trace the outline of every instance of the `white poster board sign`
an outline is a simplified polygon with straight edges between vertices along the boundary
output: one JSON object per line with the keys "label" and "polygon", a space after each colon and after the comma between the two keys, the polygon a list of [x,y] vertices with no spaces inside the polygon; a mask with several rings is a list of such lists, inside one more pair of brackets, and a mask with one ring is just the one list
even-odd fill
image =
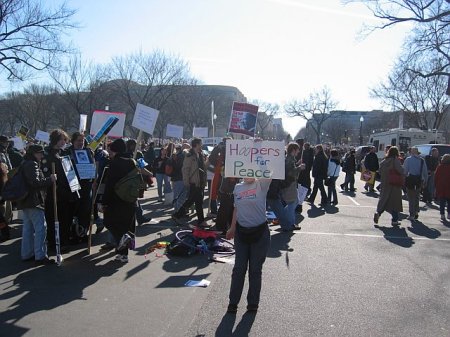
{"label": "white poster board sign", "polygon": [[193,137],[204,138],[204,137],[208,137],[208,128],[206,127],[194,127],[193,130]]}
{"label": "white poster board sign", "polygon": [[118,122],[114,126],[108,133],[108,137],[115,138],[122,138],[125,124],[126,114],[118,112],[98,111],[94,111],[93,114],[90,131],[90,135],[96,135],[98,132],[104,125],[111,116],[118,118]]}
{"label": "white poster board sign", "polygon": [[71,161],[70,156],[64,156],[62,157],[61,158],[61,162],[68,182],[71,190],[73,192],[75,192],[81,189],[76,173]]}
{"label": "white poster board sign", "polygon": [[88,116],[84,114],[80,114],[80,119],[79,132],[84,133],[86,131],[87,125],[87,118]]}
{"label": "white poster board sign", "polygon": [[252,178],[262,178],[285,179],[285,146],[283,141],[266,141],[244,140],[226,140],[226,146],[225,177]]}
{"label": "white poster board sign", "polygon": [[49,137],[50,137],[49,133],[39,130],[37,130],[36,134],[35,139],[41,142],[43,142],[47,144],[49,144]]}
{"label": "white poster board sign", "polygon": [[137,105],[132,124],[132,126],[140,130],[152,135],[154,132],[154,130],[159,113],[159,111],[157,110],[138,103]]}
{"label": "white poster board sign", "polygon": [[25,149],[25,145],[23,139],[21,137],[17,136],[10,139],[14,142],[14,148],[20,151]]}
{"label": "white poster board sign", "polygon": [[183,126],[174,125],[170,124],[167,124],[166,131],[166,137],[181,138],[179,139],[183,138]]}

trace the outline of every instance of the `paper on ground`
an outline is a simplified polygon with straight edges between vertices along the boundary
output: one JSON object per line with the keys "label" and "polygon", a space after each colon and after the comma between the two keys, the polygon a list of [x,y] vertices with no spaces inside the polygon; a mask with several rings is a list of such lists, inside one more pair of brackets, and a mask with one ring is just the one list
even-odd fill
{"label": "paper on ground", "polygon": [[188,280],[185,284],[185,286],[192,287],[205,287],[209,286],[210,283],[211,282],[205,279],[200,280],[202,281],[194,280]]}

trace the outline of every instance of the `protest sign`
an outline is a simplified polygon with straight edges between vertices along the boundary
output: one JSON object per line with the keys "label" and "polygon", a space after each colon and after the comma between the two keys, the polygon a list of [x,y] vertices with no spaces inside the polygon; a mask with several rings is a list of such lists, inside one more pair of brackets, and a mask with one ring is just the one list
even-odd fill
{"label": "protest sign", "polygon": [[76,168],[78,173],[78,175],[81,180],[85,180],[85,179],[89,180],[91,179],[95,179],[96,175],[96,169],[95,164],[76,164]]}
{"label": "protest sign", "polygon": [[114,127],[118,122],[119,120],[118,118],[114,116],[110,116],[94,137],[85,137],[89,144],[88,147],[94,151]]}
{"label": "protest sign", "polygon": [[37,130],[35,138],[37,140],[44,143],[49,144],[49,133],[39,130]]}
{"label": "protest sign", "polygon": [[138,103],[135,112],[132,124],[132,126],[140,130],[152,135],[154,132],[154,130],[159,113],[159,111],[155,109],[146,106]]}
{"label": "protest sign", "polygon": [[183,126],[174,125],[170,124],[167,124],[166,131],[166,137],[181,138],[183,138]]}
{"label": "protest sign", "polygon": [[23,125],[22,125],[19,130],[17,134],[17,136],[23,139],[24,140],[26,140],[29,130],[30,129]]}
{"label": "protest sign", "polygon": [[117,118],[117,121],[113,127],[108,133],[108,137],[115,138],[123,138],[123,133],[125,122],[126,114],[119,112],[115,112],[101,111],[97,110],[93,112],[90,131],[90,135],[96,135],[110,117],[114,117]]}
{"label": "protest sign", "polygon": [[17,136],[10,139],[14,142],[14,148],[20,151],[25,149],[25,145],[23,139],[21,137]]}
{"label": "protest sign", "polygon": [[243,140],[227,140],[225,154],[226,158],[225,165],[225,177],[252,178],[262,178],[285,179],[285,147],[283,141],[265,141]]}
{"label": "protest sign", "polygon": [[206,127],[194,127],[193,130],[193,137],[204,138],[204,137],[208,137],[208,128]]}
{"label": "protest sign", "polygon": [[69,184],[70,188],[72,192],[75,192],[81,189],[76,173],[71,161],[70,156],[61,156],[61,161],[65,175]]}
{"label": "protest sign", "polygon": [[88,116],[84,114],[80,114],[80,120],[79,131],[80,133],[84,133],[86,130],[87,122],[87,118]]}
{"label": "protest sign", "polygon": [[233,102],[232,112],[231,114],[229,126],[229,132],[242,134],[253,137],[255,133],[256,129],[257,116],[258,112],[258,106],[253,105],[246,103]]}

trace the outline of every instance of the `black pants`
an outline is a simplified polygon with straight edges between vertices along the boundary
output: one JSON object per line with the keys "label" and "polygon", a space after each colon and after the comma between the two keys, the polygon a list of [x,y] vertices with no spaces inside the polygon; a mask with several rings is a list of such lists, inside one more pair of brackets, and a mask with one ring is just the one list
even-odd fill
{"label": "black pants", "polygon": [[[57,213],[59,225],[60,242],[61,246],[65,246],[69,244],[70,229],[72,224],[73,218],[73,211],[75,208],[75,203],[70,201],[59,198],[57,201]],[[48,245],[49,249],[55,249],[55,224],[54,211],[53,196],[48,194],[45,203],[45,217],[47,225],[47,235]]]}
{"label": "black pants", "polygon": [[232,220],[232,216],[234,208],[234,199],[233,194],[225,193],[221,193],[219,190],[218,197],[220,204],[217,215],[216,222],[216,227],[218,231],[226,231]]}
{"label": "black pants", "polygon": [[312,193],[311,192],[311,181],[310,170],[304,170],[300,172],[298,180],[298,184],[300,184],[305,187],[308,188],[308,194]]}
{"label": "black pants", "polygon": [[315,178],[314,181],[313,189],[309,199],[311,201],[309,202],[314,202],[317,193],[319,189],[321,193],[321,203],[323,204],[327,203],[327,196],[324,185],[324,179],[322,178]]}
{"label": "black pants", "polygon": [[196,213],[198,219],[198,223],[204,222],[203,206],[204,192],[204,188],[202,187],[196,186],[193,184],[191,184],[189,190],[189,194],[188,198],[185,202],[180,209],[180,210],[175,213],[176,216],[180,216],[186,214],[188,209],[192,206],[191,205],[195,203]]}

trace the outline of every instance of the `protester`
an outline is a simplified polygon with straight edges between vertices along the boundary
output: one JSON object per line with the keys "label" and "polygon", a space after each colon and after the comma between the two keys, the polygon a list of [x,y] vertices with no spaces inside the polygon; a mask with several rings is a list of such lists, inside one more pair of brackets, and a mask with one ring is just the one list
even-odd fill
{"label": "protester", "polygon": [[[166,194],[172,191],[169,178],[166,174],[166,165],[168,158],[167,152],[167,148],[165,147],[161,149],[158,157],[153,161],[153,171],[156,175],[158,195],[158,202],[163,202],[163,199]],[[163,185],[164,187],[164,195],[163,192]]]}
{"label": "protester", "polygon": [[176,213],[184,203],[186,199],[186,190],[184,187],[182,171],[183,162],[185,154],[181,144],[177,144],[175,147],[175,154],[173,154],[171,158],[171,162],[173,167],[173,172],[171,178],[172,189],[174,198],[173,201],[173,206]]}
{"label": "protester", "polygon": [[187,214],[187,210],[195,203],[196,214],[199,226],[206,226],[203,210],[204,189],[206,185],[206,180],[205,163],[202,152],[202,141],[198,137],[191,140],[191,149],[184,159],[183,164],[182,171],[184,186],[189,189],[188,198],[178,211],[173,214],[172,218],[177,221]]}
{"label": "protester", "polygon": [[354,188],[355,180],[355,175],[357,166],[356,163],[355,153],[355,149],[350,149],[350,150],[345,157],[343,161],[343,169],[342,169],[346,174],[345,178],[344,183],[340,185],[341,189],[345,191],[349,191],[352,192],[356,191],[355,186]]}
{"label": "protester", "polygon": [[328,159],[323,150],[323,146],[319,144],[315,146],[315,155],[313,163],[312,171],[312,175],[314,178],[314,184],[312,192],[308,200],[313,205],[317,193],[320,189],[321,195],[321,204],[322,206],[326,205],[328,200],[326,192],[324,186],[324,181],[327,177],[328,169]]}
{"label": "protester", "polygon": [[413,221],[418,219],[420,210],[419,206],[420,192],[423,187],[424,189],[428,176],[428,170],[425,161],[419,156],[419,152],[417,147],[413,147],[410,151],[411,156],[407,157],[404,163],[404,170],[406,177],[406,183],[407,193],[409,208],[409,220]]}
{"label": "protester", "polygon": [[[376,173],[379,169],[379,163],[378,158],[376,152],[376,148],[373,146],[371,146],[369,151],[366,155],[363,161],[364,164],[364,168],[372,173],[372,176],[374,177]],[[364,187],[366,191],[374,192],[375,179],[373,177],[372,179],[370,181],[366,182]]]}
{"label": "protester", "polygon": [[299,230],[300,228],[296,222],[296,208],[298,204],[297,182],[299,174],[306,165],[302,165],[300,161],[297,161],[297,156],[300,150],[298,144],[292,142],[287,146],[285,164],[285,178],[283,186],[281,190],[281,197],[286,205],[283,211],[285,213],[284,218],[286,223],[282,224],[282,229],[287,231],[290,230]]}
{"label": "protester", "polygon": [[40,163],[44,155],[44,148],[39,145],[31,145],[27,150],[23,163],[20,169],[23,176],[28,187],[28,193],[26,197],[18,202],[17,208],[23,211],[22,242],[21,245],[21,257],[23,261],[34,260],[38,264],[55,264],[54,260],[48,258],[47,251],[46,235],[47,227],[44,210],[45,190],[50,187],[56,180],[56,175],[52,174],[46,179],[40,167]]}
{"label": "protester", "polygon": [[92,195],[93,183],[95,176],[95,171],[93,177],[88,178],[80,176],[79,165],[88,164],[94,164],[94,155],[92,151],[85,146],[85,138],[83,134],[79,132],[72,133],[71,141],[72,145],[67,149],[68,153],[71,157],[81,188],[78,192],[79,197],[74,204],[74,208],[72,210],[72,215],[75,219],[74,224],[72,227],[72,237],[71,239],[72,243],[77,243],[81,241],[87,241],[87,233],[90,225],[92,202]]}
{"label": "protester", "polygon": [[21,152],[14,147],[14,143],[13,141],[9,141],[9,144],[7,150],[8,155],[13,169],[19,167],[23,160],[23,156]]}
{"label": "protester", "polygon": [[[10,232],[9,223],[12,218],[12,209],[11,202],[3,200],[0,200],[0,223],[1,241],[6,241],[10,239]],[[8,138],[2,134],[0,137],[0,164],[3,164],[2,175],[3,173],[3,178],[6,181],[8,174],[12,169],[12,165],[8,154],[7,149],[9,145]]]}
{"label": "protester", "polygon": [[126,263],[128,260],[128,246],[134,237],[135,223],[135,203],[126,202],[117,195],[114,188],[117,182],[124,177],[131,171],[137,167],[134,160],[125,155],[126,151],[126,146],[125,141],[120,138],[111,143],[108,149],[111,160],[105,178],[105,192],[102,201],[102,207],[104,215],[104,224],[111,232],[115,240],[117,254],[114,260]]}
{"label": "protester", "polygon": [[230,239],[234,238],[235,258],[235,262],[232,274],[227,313],[236,313],[241,298],[246,274],[248,268],[249,274],[249,282],[247,298],[247,310],[254,312],[258,310],[260,299],[260,294],[262,282],[262,269],[270,244],[270,233],[266,217],[266,197],[271,181],[270,179],[264,180],[257,180],[253,178],[244,178],[242,183],[236,185],[234,191],[234,198],[235,206],[231,226],[227,233],[226,238]]}
{"label": "protester", "polygon": [[147,163],[148,165],[147,169],[151,170],[153,167],[153,162],[155,159],[156,158],[154,146],[155,145],[154,142],[150,142],[149,145],[149,146],[144,155],[144,159]]}
{"label": "protester", "polygon": [[[61,158],[63,156],[70,155],[64,149],[69,138],[66,132],[60,129],[55,129],[50,134],[50,145],[44,149],[44,157],[42,160],[42,170],[45,176],[49,178],[52,173],[52,164],[55,163],[55,170],[56,174],[59,178],[56,183],[56,196],[57,214],[59,225],[61,252],[63,253],[68,251],[69,237],[73,219],[73,210],[78,198],[78,194],[71,191],[62,163]],[[48,187],[45,202],[45,215],[47,226],[48,249],[55,252],[55,223],[54,206],[53,187]]]}
{"label": "protester", "polygon": [[393,170],[403,177],[404,174],[399,157],[398,147],[392,146],[389,150],[385,159],[380,164],[381,188],[377,207],[377,211],[374,215],[374,222],[377,224],[382,213],[386,211],[391,214],[392,218],[391,222],[392,226],[399,226],[399,213],[403,211],[402,202],[402,186],[394,185],[390,183],[389,176]]}
{"label": "protester", "polygon": [[435,172],[439,163],[439,150],[436,148],[432,148],[431,153],[425,157],[425,161],[428,171],[428,177],[426,183],[426,188],[423,189],[423,197],[422,201],[431,204],[434,198],[435,190],[435,186],[434,182]]}
{"label": "protester", "polygon": [[445,154],[442,158],[441,162],[438,166],[435,172],[434,181],[436,193],[436,198],[439,198],[441,220],[445,220],[445,207],[447,204],[447,219],[450,220],[450,154]]}
{"label": "protester", "polygon": [[[0,227],[1,233],[0,242],[2,242],[6,241],[10,239],[10,231],[8,226],[8,222],[5,217],[5,201],[0,198]],[[1,162],[0,165],[0,192],[2,191],[3,187],[7,180],[8,169],[5,163]]]}
{"label": "protester", "polygon": [[311,148],[310,143],[306,142],[303,146],[303,150],[301,156],[301,163],[305,165],[305,169],[300,172],[298,179],[298,184],[299,184],[307,188],[308,188],[307,196],[309,196],[311,192],[311,171],[313,166],[314,156],[314,150]]}
{"label": "protester", "polygon": [[335,205],[337,205],[338,201],[336,189],[336,180],[338,179],[340,172],[340,164],[339,153],[336,149],[332,149],[330,152],[331,157],[328,162],[328,173],[327,171],[329,181],[328,185],[328,203]]}

